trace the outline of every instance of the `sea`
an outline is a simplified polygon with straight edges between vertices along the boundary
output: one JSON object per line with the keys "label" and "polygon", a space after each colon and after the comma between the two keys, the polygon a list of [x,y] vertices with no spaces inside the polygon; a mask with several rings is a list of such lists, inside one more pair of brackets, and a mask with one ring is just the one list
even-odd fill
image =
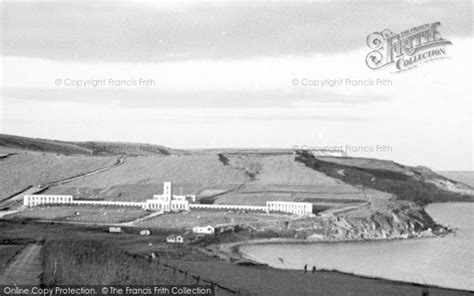
{"label": "sea", "polygon": [[[438,203],[427,205],[426,212],[439,224],[455,229],[455,232],[439,237],[401,240],[358,242],[307,243],[263,244],[245,245],[240,248],[241,253],[248,258],[281,269],[303,269],[306,264],[310,270],[314,266],[319,269],[334,270],[365,276],[432,285],[450,288],[474,291],[474,203],[453,203]],[[467,178],[463,183],[473,182],[469,185],[474,186],[474,178]],[[451,172],[448,177],[455,179]],[[463,173],[461,177],[465,178],[467,174]]]}

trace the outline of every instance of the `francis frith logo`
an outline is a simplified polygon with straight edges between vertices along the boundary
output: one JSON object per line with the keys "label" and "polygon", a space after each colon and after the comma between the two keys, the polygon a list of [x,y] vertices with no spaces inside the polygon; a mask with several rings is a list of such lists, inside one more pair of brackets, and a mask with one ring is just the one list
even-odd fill
{"label": "francis frith logo", "polygon": [[408,70],[418,66],[423,63],[443,58],[447,58],[446,46],[452,44],[450,41],[442,38],[439,32],[440,22],[434,22],[415,27],[397,34],[387,29],[369,34],[367,38],[367,46],[373,50],[366,55],[366,63],[369,68],[376,70],[384,68],[393,64],[397,72]]}

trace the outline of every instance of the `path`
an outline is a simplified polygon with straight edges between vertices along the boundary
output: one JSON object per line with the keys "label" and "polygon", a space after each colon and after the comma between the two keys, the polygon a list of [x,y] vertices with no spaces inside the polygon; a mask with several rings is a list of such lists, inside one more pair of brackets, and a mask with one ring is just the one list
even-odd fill
{"label": "path", "polygon": [[19,203],[23,200],[24,195],[31,195],[39,193],[44,191],[50,187],[67,183],[82,178],[97,174],[111,169],[121,165],[125,162],[126,155],[121,155],[114,164],[101,168],[85,173],[70,177],[54,181],[37,186],[31,186],[20,192],[4,200],[0,204],[0,210],[10,209],[11,210],[19,210],[23,204]]}
{"label": "path", "polygon": [[0,220],[5,216],[14,214],[20,211],[18,210],[8,210],[4,211],[0,211]]}
{"label": "path", "polygon": [[19,210],[19,209],[22,205],[22,203],[24,195],[32,195],[40,192],[46,189],[47,188],[40,188],[36,186],[29,186],[29,187],[22,191],[0,202],[0,208],[2,213],[4,209],[5,210]]}
{"label": "path", "polygon": [[41,185],[42,188],[50,187],[53,186],[60,185],[77,180],[78,179],[86,177],[100,173],[111,169],[121,165],[125,162],[126,157],[125,155],[121,155],[114,164],[85,173],[80,174],[72,177],[65,178],[60,180],[54,181],[44,184]]}
{"label": "path", "polygon": [[154,212],[146,216],[134,220],[132,221],[119,223],[123,226],[131,226],[138,223],[151,219],[160,215],[164,214],[164,211],[156,211],[158,212]]}
{"label": "path", "polygon": [[0,159],[5,159],[13,155],[19,154],[17,153],[7,153],[5,154],[0,154]]}
{"label": "path", "polygon": [[3,272],[0,276],[0,285],[40,285],[40,276],[42,272],[41,261],[41,244],[30,244],[21,251],[12,261],[9,265]]}

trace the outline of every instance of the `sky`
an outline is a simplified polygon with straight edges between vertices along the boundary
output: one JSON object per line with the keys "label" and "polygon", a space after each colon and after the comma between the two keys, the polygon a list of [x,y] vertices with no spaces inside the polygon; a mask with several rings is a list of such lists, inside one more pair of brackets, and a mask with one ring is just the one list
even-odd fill
{"label": "sky", "polygon": [[[423,165],[438,170],[473,170],[473,143],[472,64],[472,2],[406,1],[322,2],[236,1],[229,2],[197,1],[178,2],[112,1],[1,1],[0,66],[0,133],[63,140],[86,141],[98,140],[153,143],[176,148],[258,147],[263,148],[339,148],[354,156],[389,159],[408,165]],[[371,70],[364,60],[370,51],[366,43],[368,34],[388,29],[396,33],[421,25],[440,21],[440,35],[453,43],[446,48],[448,58],[422,64],[412,70],[396,73],[391,69]]]}

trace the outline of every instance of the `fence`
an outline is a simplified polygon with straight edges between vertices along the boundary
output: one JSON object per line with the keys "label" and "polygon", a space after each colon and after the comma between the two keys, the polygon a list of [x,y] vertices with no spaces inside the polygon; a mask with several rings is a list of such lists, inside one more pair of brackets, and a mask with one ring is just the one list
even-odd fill
{"label": "fence", "polygon": [[176,276],[178,272],[183,276],[182,280],[186,280],[189,278],[196,280],[195,284],[202,284],[200,283],[208,284],[214,287],[215,295],[227,295],[250,296],[258,296],[258,294],[253,292],[245,291],[242,289],[238,289],[227,287],[214,281],[205,279],[198,275],[194,275],[186,270],[164,263],[163,266],[165,269],[169,269],[173,270],[173,274]]}

